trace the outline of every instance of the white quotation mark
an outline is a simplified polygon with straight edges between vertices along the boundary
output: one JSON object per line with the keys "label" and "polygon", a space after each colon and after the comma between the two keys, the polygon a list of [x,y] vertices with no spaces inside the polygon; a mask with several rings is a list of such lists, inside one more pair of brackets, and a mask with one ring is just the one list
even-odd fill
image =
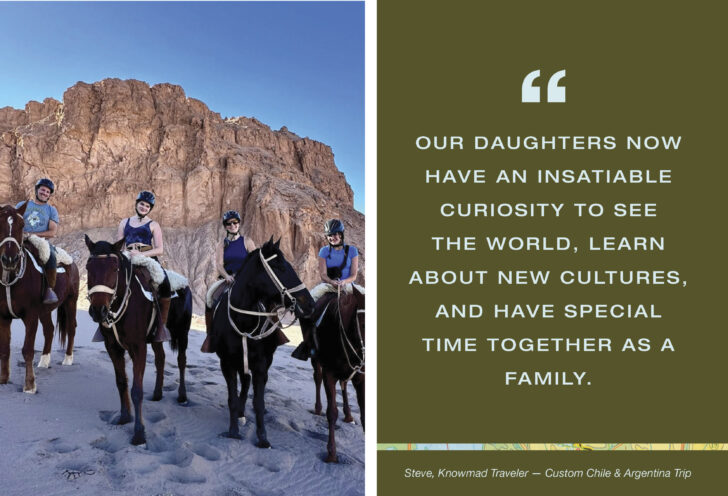
{"label": "white quotation mark", "polygon": [[[524,79],[522,85],[522,103],[537,103],[541,101],[540,91],[540,87],[533,85],[534,80],[540,77],[541,71],[535,70],[528,74]],[[562,103],[566,102],[566,98],[565,87],[557,85],[566,74],[566,70],[560,70],[551,76],[548,83],[547,90],[547,102],[552,103]]]}

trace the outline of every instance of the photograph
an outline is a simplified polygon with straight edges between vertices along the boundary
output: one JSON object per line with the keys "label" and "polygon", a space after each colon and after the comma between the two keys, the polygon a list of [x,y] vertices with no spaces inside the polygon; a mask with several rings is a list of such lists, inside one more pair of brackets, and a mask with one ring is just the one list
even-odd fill
{"label": "photograph", "polygon": [[364,377],[366,256],[365,227],[365,2],[266,2],[0,2],[0,36],[5,56],[0,88],[0,428],[2,493],[9,496],[126,494],[155,495],[365,495]]}

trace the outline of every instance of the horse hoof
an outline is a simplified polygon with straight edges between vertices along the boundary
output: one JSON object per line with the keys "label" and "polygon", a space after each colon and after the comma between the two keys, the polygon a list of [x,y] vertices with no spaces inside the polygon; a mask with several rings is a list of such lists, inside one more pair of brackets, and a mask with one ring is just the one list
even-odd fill
{"label": "horse hoof", "polygon": [[136,446],[147,443],[146,442],[145,436],[142,432],[142,434],[135,434],[131,440],[131,444]]}
{"label": "horse hoof", "polygon": [[355,424],[355,421],[353,417],[349,416],[349,417],[344,418],[344,422],[347,423],[351,424]]}
{"label": "horse hoof", "polygon": [[36,386],[35,385],[31,388],[24,387],[23,392],[29,394],[36,394],[37,390]]}
{"label": "horse hoof", "polygon": [[130,416],[126,417],[122,416],[123,417],[120,417],[117,423],[117,425],[124,425],[132,421]]}
{"label": "horse hoof", "polygon": [[179,395],[177,399],[177,402],[181,404],[189,402],[188,401],[188,399],[186,395]]}
{"label": "horse hoof", "polygon": [[338,463],[338,457],[335,455],[330,455],[326,458],[325,462],[328,463]]}
{"label": "horse hoof", "polygon": [[43,354],[40,359],[37,366],[39,368],[49,368],[50,366],[50,353],[46,354]]}
{"label": "horse hoof", "polygon": [[159,401],[161,400],[163,396],[162,393],[154,393],[150,399],[152,401]]}
{"label": "horse hoof", "polygon": [[257,443],[256,444],[257,447],[263,449],[271,449],[271,443],[266,440],[264,441],[260,441]]}
{"label": "horse hoof", "polygon": [[242,438],[242,436],[238,433],[228,432],[224,432],[219,435],[222,437],[224,437],[233,439],[237,439],[241,440]]}
{"label": "horse hoof", "polygon": [[65,355],[65,357],[62,363],[63,366],[69,366],[73,365],[73,354],[69,354],[71,355]]}

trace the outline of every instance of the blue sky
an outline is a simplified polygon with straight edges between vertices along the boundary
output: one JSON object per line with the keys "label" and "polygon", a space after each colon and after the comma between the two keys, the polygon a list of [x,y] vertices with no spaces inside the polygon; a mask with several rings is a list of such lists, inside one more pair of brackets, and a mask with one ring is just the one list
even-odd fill
{"label": "blue sky", "polygon": [[223,117],[242,116],[255,117],[275,129],[286,126],[294,133],[323,142],[332,147],[337,165],[353,188],[355,209],[364,212],[364,2],[274,2],[44,3],[12,3],[0,2],[0,43],[3,55],[3,68],[0,72],[0,105],[21,108],[29,101],[51,97],[61,100],[64,91],[78,81],[93,82],[110,77],[141,80],[152,84],[167,82],[182,86],[188,96],[199,99]]}

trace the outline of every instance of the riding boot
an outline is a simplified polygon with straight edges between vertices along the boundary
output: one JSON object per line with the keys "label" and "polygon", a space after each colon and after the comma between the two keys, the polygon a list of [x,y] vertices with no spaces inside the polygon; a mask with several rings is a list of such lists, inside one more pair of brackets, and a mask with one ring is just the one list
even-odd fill
{"label": "riding boot", "polygon": [[104,342],[104,338],[101,330],[101,326],[99,325],[92,339],[92,342]]}
{"label": "riding boot", "polygon": [[47,287],[44,296],[43,300],[43,304],[54,304],[58,303],[58,298],[56,294],[53,289],[55,287],[56,283],[57,274],[56,269],[55,257],[51,257],[51,258],[44,268],[47,283]]}
{"label": "riding boot", "polygon": [[210,339],[210,333],[212,329],[213,310],[206,307],[205,312],[206,336],[200,351],[204,353],[214,353],[215,350],[212,349]]}
{"label": "riding boot", "polygon": [[290,341],[285,334],[281,329],[277,329],[279,330],[276,330],[276,345],[279,346],[287,344]]}
{"label": "riding boot", "polygon": [[313,348],[310,343],[311,333],[307,326],[301,325],[301,329],[303,340],[296,348],[292,353],[292,357],[303,361],[307,361],[312,355]]}
{"label": "riding boot", "polygon": [[167,297],[168,298],[158,297],[159,311],[160,312],[157,329],[153,342],[160,342],[171,340],[171,336],[166,325],[168,318],[169,310],[171,302],[171,298]]}

